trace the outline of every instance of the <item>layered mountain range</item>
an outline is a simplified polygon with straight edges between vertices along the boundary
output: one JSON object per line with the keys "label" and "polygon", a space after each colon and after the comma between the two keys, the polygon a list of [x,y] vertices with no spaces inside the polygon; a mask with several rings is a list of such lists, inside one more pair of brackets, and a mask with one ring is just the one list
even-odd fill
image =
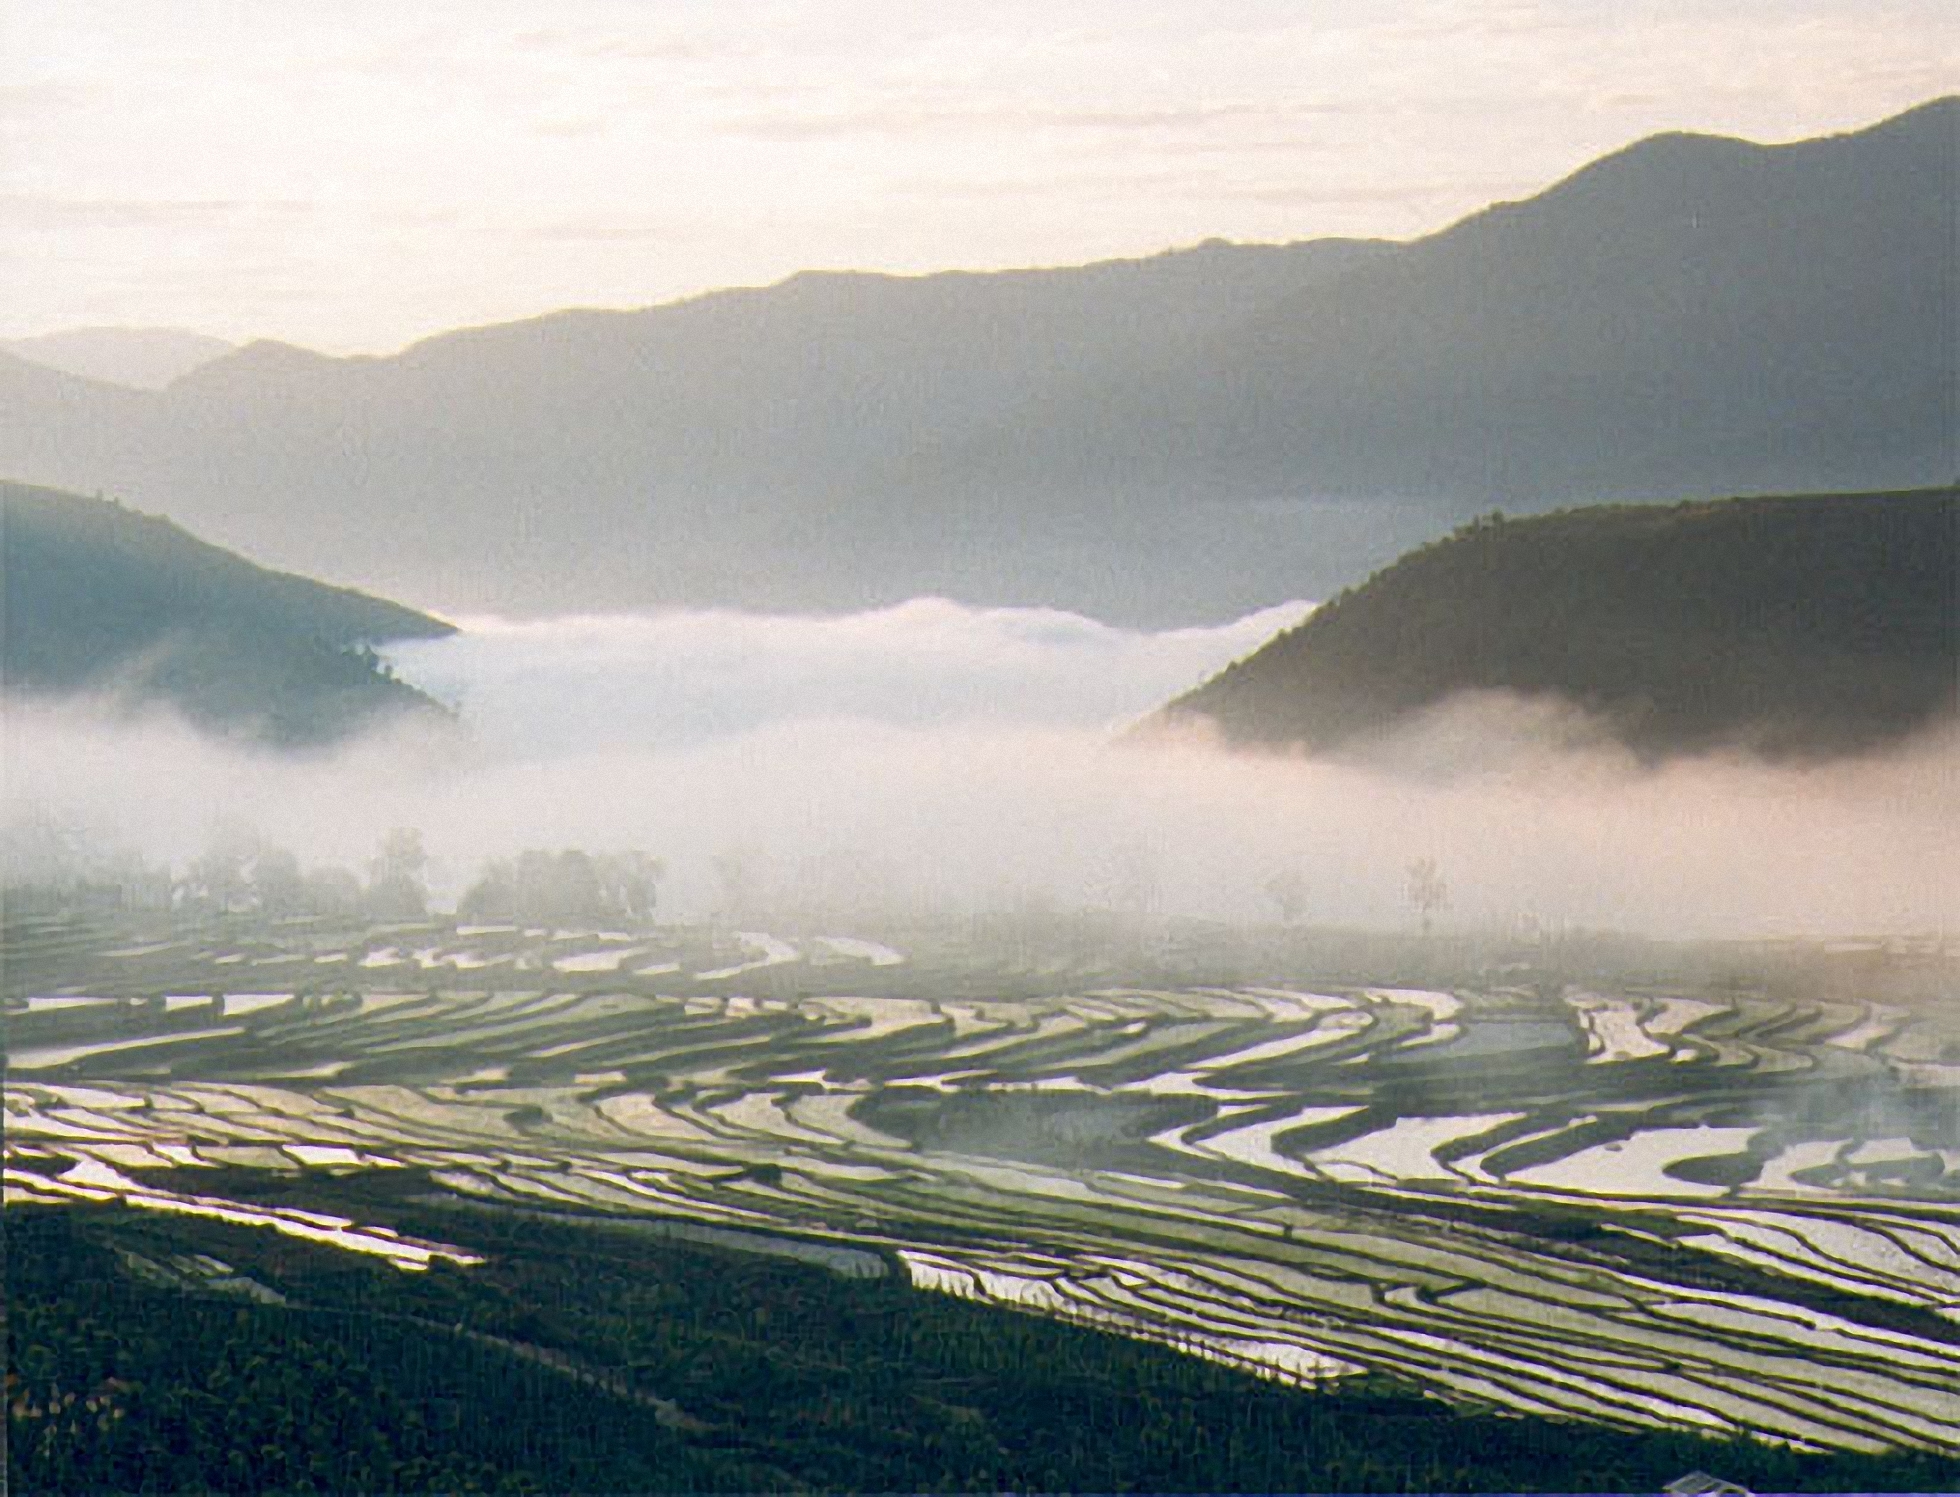
{"label": "layered mountain range", "polygon": [[1051,604],[1126,622],[1193,622],[1333,589],[1474,512],[1618,499],[1949,483],[1955,465],[1955,180],[1960,101],[1944,99],[1855,134],[1775,146],[1687,134],[1652,138],[1600,161],[1525,202],[1498,205],[1413,243],[1208,244],[1151,258],[1059,270],[921,276],[823,273],[632,312],[577,311],[436,337],[388,357],[335,358],[262,342],[206,362],[159,391],[122,388],[0,354],[0,470],[31,481],[111,492],[269,560],[451,608],[549,611],[676,604],[841,610],[937,592],[974,602]]}

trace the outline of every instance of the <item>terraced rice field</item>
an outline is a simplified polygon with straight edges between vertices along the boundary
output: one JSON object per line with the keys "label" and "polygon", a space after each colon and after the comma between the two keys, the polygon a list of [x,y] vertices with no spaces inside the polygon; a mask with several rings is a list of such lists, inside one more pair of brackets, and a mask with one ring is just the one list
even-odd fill
{"label": "terraced rice field", "polygon": [[419,1266],[463,1252],[321,1213],[243,1205],[194,1188],[199,1169],[228,1164],[299,1172],[419,1169],[440,1189],[486,1205],[620,1214],[874,1250],[923,1287],[1077,1319],[1307,1384],[1383,1370],[1463,1402],[1626,1425],[1755,1430],[1810,1448],[1960,1450],[1960,1031],[1953,1004],[1797,1003],[1771,995],[1533,985],[1437,990],[1319,984],[1144,987],[1035,962],[996,984],[961,958],[844,935],[566,932],[431,924],[351,933],[302,924],[178,935],[22,927],[8,937],[6,1194],[9,1200],[128,1201],[157,1210],[219,1213]]}

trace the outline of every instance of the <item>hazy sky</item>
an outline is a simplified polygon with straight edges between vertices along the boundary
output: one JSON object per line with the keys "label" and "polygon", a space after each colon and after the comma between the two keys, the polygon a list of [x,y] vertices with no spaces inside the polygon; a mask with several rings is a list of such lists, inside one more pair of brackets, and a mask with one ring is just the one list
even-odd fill
{"label": "hazy sky", "polygon": [[720,285],[764,283],[806,266],[922,269],[1076,262],[1197,241],[1423,233],[1495,198],[1520,196],[1641,135],[1681,127],[1776,140],[1856,127],[1957,87],[1960,11],[1946,0],[1054,0],[261,0],[7,0],[0,31],[0,336],[89,324],[179,325],[234,338],[275,336],[333,350],[386,349],[439,329],[577,305],[641,305]]}

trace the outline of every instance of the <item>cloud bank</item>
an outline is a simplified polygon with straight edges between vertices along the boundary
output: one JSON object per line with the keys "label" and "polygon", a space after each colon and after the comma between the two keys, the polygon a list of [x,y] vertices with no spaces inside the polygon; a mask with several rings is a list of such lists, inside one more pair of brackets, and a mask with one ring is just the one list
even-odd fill
{"label": "cloud bank", "polygon": [[460,702],[470,741],[381,735],[324,759],[297,762],[211,742],[168,720],[127,721],[80,709],[10,705],[6,723],[8,817],[55,816],[154,857],[187,858],[222,824],[247,823],[310,860],[359,866],[391,826],[419,827],[451,897],[480,861],[528,847],[650,851],[670,865],[662,906],[675,919],[714,914],[727,899],[726,868],[739,863],[752,898],[779,912],[946,914],[1030,906],[1112,908],[1246,920],[1274,919],[1269,883],[1291,870],[1307,921],[1407,926],[1407,866],[1430,857],[1451,889],[1445,924],[1504,927],[1520,919],[1682,936],[1944,931],[1960,884],[1960,739],[1949,733],[1877,759],[1801,769],[1714,758],[1645,771],[1540,706],[1488,701],[1450,710],[1413,729],[1386,766],[1225,755],[1196,737],[1136,745],[1109,732],[1259,642],[1300,610],[1275,611],[1217,629],[1138,633],[1042,610],[981,610],[925,600],[869,614],[819,620],[694,613],[476,626],[460,639],[400,652],[402,673]]}
{"label": "cloud bank", "polygon": [[461,637],[397,647],[391,657],[404,676],[465,713],[475,731],[499,754],[548,757],[604,744],[673,748],[795,722],[826,718],[910,728],[990,725],[1101,730],[1143,713],[1306,617],[1306,603],[1279,604],[1226,625],[1152,632],[1117,628],[1059,609],[977,608],[931,597],[863,613],[814,618],[712,610],[516,621],[463,617]]}

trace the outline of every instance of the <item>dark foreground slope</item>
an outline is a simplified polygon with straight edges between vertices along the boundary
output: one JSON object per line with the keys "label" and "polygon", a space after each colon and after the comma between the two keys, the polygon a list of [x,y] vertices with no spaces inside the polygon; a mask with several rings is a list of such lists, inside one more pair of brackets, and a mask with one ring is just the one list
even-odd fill
{"label": "dark foreground slope", "polygon": [[134,512],[113,501],[12,484],[0,484],[0,562],[4,569],[4,632],[0,634],[0,676],[8,693],[46,697],[108,692],[135,703],[166,701],[202,725],[242,730],[286,745],[328,741],[392,711],[436,709],[427,698],[390,676],[370,648],[390,640],[433,637],[452,632],[449,625],[396,604],[264,568],[191,536],[166,519]]}
{"label": "dark foreground slope", "polygon": [[[22,1489],[51,1494],[135,1491],[461,1491],[653,1493],[683,1491],[1652,1491],[1689,1469],[1713,1469],[1763,1491],[1948,1490],[1955,1463],[1925,1454],[1807,1456],[1750,1442],[1462,1412],[1377,1380],[1324,1393],[1282,1387],[1154,1345],[913,1289],[894,1270],[866,1279],[748,1252],[723,1252],[588,1218],[540,1219],[360,1201],[406,1229],[460,1233],[488,1262],[413,1274],[257,1229],[115,1208],[10,1208],[7,1264],[9,1468]],[[228,1264],[233,1275],[195,1290],[194,1253]],[[291,1196],[292,1183],[261,1178],[262,1188]]]}
{"label": "dark foreground slope", "polygon": [[1459,692],[1498,691],[1563,700],[1592,713],[1614,737],[1649,759],[1734,745],[1773,758],[1821,758],[1879,748],[1954,713],[1960,670],[1960,501],[1952,488],[1893,494],[1816,496],[1580,509],[1522,520],[1484,519],[1406,557],[1167,708],[1168,719],[1208,718],[1232,743],[1334,749],[1380,735]]}
{"label": "dark foreground slope", "polygon": [[1477,511],[1644,497],[1912,488],[1953,477],[1955,161],[1960,102],[1948,98],[1857,133],[1780,145],[1680,134],[1639,141],[1522,202],[1499,204],[1409,244],[1313,241],[1281,246],[1206,245],[1149,259],[1056,270],[922,276],[822,274],[630,312],[573,312],[431,338],[390,358],[333,358],[267,342],[239,349],[152,393],[105,385],[0,356],[0,470],[72,488],[110,487],[278,564],[463,605],[555,611],[661,603],[807,609],[869,606],[934,592],[971,602],[1067,606],[1122,622],[1193,622],[1327,591]]}

